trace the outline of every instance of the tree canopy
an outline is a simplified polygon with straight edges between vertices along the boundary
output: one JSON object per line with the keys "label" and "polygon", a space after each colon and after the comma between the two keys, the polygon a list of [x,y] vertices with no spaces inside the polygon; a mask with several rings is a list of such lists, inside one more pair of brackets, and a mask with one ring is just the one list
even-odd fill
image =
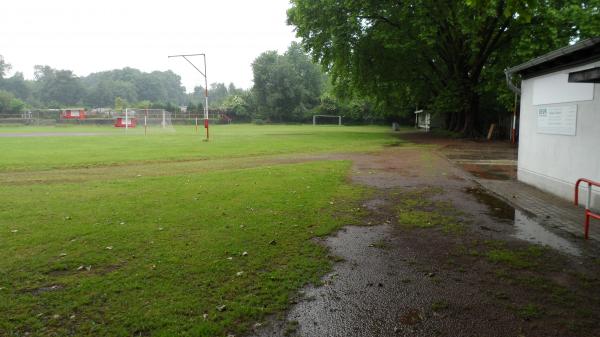
{"label": "tree canopy", "polygon": [[319,67],[312,62],[310,58],[297,43],[293,43],[283,55],[279,55],[276,51],[268,51],[261,54],[252,64],[254,79],[254,86],[252,90],[255,97],[258,113],[264,118],[275,122],[290,121],[298,121],[305,117],[307,112],[318,105],[323,91],[325,78]]}
{"label": "tree canopy", "polygon": [[503,81],[502,69],[584,37],[600,33],[598,21],[598,0],[585,1],[563,0],[477,0],[455,1],[421,0],[398,1],[384,0],[292,0],[292,6],[288,12],[289,23],[295,26],[304,46],[332,77],[335,84],[348,92],[375,98],[377,102],[399,113],[418,107],[424,107],[444,115],[448,129],[472,134],[477,121],[482,118],[481,107],[485,105],[484,113],[494,106],[502,106],[508,94]]}
{"label": "tree canopy", "polygon": [[135,104],[139,102],[149,102],[154,106],[176,106],[188,103],[189,98],[182,85],[180,77],[171,71],[157,71],[146,73],[136,69],[129,68],[93,73],[87,76],[81,77],[76,76],[72,71],[55,69],[49,66],[38,65],[34,67],[34,80],[25,80],[21,72],[17,72],[12,76],[7,78],[10,66],[0,55],[0,90],[4,90],[30,106],[40,108],[56,108],[79,105],[90,107],[112,107],[117,98],[129,104]]}

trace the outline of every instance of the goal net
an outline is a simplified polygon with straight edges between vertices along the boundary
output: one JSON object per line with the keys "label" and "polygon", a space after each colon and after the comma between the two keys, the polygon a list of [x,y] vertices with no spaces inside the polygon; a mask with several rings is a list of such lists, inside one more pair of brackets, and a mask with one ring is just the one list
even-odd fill
{"label": "goal net", "polygon": [[151,129],[155,130],[170,131],[174,131],[172,124],[171,112],[161,109],[148,109],[128,108],[114,115],[114,126],[117,127],[127,129],[136,129],[146,132]]}
{"label": "goal net", "polygon": [[328,125],[342,125],[342,116],[340,115],[313,115],[313,125],[323,125],[327,124]]}

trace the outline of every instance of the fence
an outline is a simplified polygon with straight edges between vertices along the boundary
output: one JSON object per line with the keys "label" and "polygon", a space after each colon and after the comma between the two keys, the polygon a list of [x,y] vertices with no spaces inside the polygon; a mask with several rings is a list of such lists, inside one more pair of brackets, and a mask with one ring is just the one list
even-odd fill
{"label": "fence", "polygon": [[[64,113],[70,109],[42,109],[38,110],[30,110],[18,113],[0,113],[0,125],[20,125],[39,126],[66,125],[70,124],[77,125],[115,125],[116,119],[125,115],[125,110],[97,109],[84,111],[83,115],[76,118],[70,118]],[[172,112],[164,111],[170,118],[170,124],[194,124],[198,121],[203,121],[205,115],[201,112]],[[231,118],[221,110],[209,110],[209,118],[212,123],[231,123]],[[129,109],[135,111],[138,115],[143,116],[147,110],[152,113],[152,116],[162,120],[162,109]]]}

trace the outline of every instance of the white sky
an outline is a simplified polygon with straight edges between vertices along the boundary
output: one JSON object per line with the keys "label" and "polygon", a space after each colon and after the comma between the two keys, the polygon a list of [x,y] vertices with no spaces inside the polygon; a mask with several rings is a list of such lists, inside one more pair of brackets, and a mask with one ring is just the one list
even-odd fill
{"label": "white sky", "polygon": [[[203,78],[184,59],[168,59],[167,55],[189,53],[207,53],[207,73],[209,82],[232,82],[238,87],[249,88],[252,84],[251,62],[261,53],[267,50],[284,51],[295,38],[292,27],[286,25],[286,10],[290,6],[288,0],[171,0],[167,1],[89,0],[9,0],[3,1],[0,19],[0,53],[12,67],[11,75],[16,71],[22,71],[26,78],[33,78],[33,66],[37,64],[74,71],[77,76],[85,76],[93,72],[131,67],[146,71],[170,69],[182,77],[182,82],[190,92],[195,85],[204,84]],[[200,66],[203,61],[199,58],[194,61]]]}

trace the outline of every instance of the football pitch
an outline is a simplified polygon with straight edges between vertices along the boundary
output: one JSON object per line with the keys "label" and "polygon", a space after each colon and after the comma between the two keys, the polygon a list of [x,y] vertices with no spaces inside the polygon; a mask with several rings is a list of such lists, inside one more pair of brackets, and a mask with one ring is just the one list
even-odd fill
{"label": "football pitch", "polygon": [[223,336],[247,332],[254,324],[284,310],[300,286],[317,281],[331,267],[332,257],[311,238],[325,235],[342,226],[360,221],[361,210],[355,206],[366,191],[346,181],[351,162],[338,160],[328,154],[355,151],[374,151],[399,142],[385,127],[223,125],[212,127],[211,142],[202,142],[202,130],[181,126],[169,131],[134,129],[126,131],[108,127],[0,127],[0,150],[0,313],[0,335],[155,336]]}

